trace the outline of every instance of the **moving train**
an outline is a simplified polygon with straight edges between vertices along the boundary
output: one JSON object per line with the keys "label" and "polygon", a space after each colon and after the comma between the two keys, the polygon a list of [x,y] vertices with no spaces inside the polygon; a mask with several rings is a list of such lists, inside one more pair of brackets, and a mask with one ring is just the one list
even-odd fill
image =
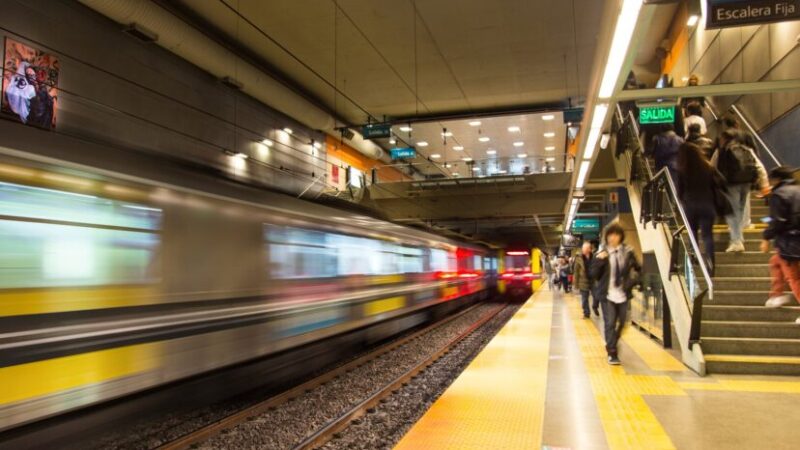
{"label": "moving train", "polygon": [[366,340],[378,341],[432,319],[431,311],[443,305],[451,310],[468,302],[488,298],[496,284],[498,259],[487,249],[355,213],[347,212],[190,171],[165,170],[152,179],[137,178],[153,169],[145,164],[124,174],[2,150],[0,154],[0,431],[143,391],[236,364],[248,362],[360,330]]}
{"label": "moving train", "polygon": [[502,265],[499,277],[499,290],[508,298],[512,300],[526,300],[531,296],[534,291],[540,287],[543,281],[542,273],[543,269],[540,262],[541,258],[541,251],[536,248],[525,248],[523,247],[517,248],[513,246],[501,252]]}

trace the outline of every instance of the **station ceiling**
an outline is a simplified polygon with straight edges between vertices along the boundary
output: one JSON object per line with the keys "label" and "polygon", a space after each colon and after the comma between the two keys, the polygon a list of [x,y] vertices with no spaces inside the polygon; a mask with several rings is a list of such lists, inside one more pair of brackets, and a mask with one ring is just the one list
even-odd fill
{"label": "station ceiling", "polygon": [[603,1],[591,0],[460,0],[406,1],[384,0],[338,0],[313,2],[290,0],[174,0],[169,6],[189,15],[202,28],[261,58],[286,80],[300,87],[351,124],[366,124],[369,115],[374,119],[415,117],[446,114],[475,114],[488,111],[503,111],[564,102],[568,98],[579,98],[587,92],[589,74],[593,60]]}

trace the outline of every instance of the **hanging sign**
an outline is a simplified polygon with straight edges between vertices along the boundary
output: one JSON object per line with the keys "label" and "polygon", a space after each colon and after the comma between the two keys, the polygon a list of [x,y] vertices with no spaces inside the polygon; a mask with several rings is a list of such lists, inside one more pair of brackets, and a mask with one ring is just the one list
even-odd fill
{"label": "hanging sign", "polygon": [[644,106],[640,108],[639,119],[639,123],[643,125],[648,124],[652,124],[675,123],[675,106]]}
{"label": "hanging sign", "polygon": [[796,20],[800,20],[800,0],[707,0],[707,15],[706,28],[710,29],[769,23]]}
{"label": "hanging sign", "polygon": [[391,137],[391,124],[387,123],[381,123],[379,124],[372,124],[366,125],[362,127],[362,136],[366,139],[372,139],[387,138]]}
{"label": "hanging sign", "polygon": [[406,147],[404,148],[394,148],[390,150],[391,159],[395,160],[398,159],[413,158],[416,156],[416,152],[414,148],[410,147]]}

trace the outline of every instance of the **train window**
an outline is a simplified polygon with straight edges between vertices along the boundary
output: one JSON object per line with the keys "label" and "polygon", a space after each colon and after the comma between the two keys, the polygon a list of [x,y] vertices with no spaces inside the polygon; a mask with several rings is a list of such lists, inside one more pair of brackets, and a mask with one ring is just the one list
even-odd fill
{"label": "train window", "polygon": [[401,273],[420,273],[424,271],[423,258],[423,250],[419,248],[409,247],[399,247],[400,264],[399,268]]}
{"label": "train window", "polygon": [[515,255],[507,254],[505,257],[505,266],[506,270],[515,270],[531,271],[531,261],[530,257],[527,253]]}
{"label": "train window", "polygon": [[270,262],[273,276],[277,278],[315,278],[332,277],[337,275],[336,252],[329,240],[329,234],[322,232],[297,228],[272,226],[267,228],[267,240],[270,244]]}
{"label": "train window", "polygon": [[7,218],[0,221],[0,288],[79,286],[146,283],[156,281],[158,277],[155,261],[160,241],[159,230],[162,210],[92,196],[0,182],[0,207]]}
{"label": "train window", "polygon": [[441,249],[431,249],[431,270],[434,272],[452,272],[456,270],[456,261],[455,254]]}

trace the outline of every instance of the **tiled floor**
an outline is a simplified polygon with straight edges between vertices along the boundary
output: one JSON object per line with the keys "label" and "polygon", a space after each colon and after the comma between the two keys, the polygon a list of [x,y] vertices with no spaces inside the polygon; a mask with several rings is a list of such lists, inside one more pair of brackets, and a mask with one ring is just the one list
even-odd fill
{"label": "tiled floor", "polygon": [[792,425],[800,409],[800,379],[741,376],[719,376],[699,377],[687,369],[670,353],[630,327],[623,337],[620,353],[623,365],[615,368],[607,364],[598,318],[583,319],[576,297],[543,291],[536,293],[396,447],[400,449],[525,449],[548,448],[597,449],[747,449],[758,448],[781,449],[800,448],[800,427]]}

